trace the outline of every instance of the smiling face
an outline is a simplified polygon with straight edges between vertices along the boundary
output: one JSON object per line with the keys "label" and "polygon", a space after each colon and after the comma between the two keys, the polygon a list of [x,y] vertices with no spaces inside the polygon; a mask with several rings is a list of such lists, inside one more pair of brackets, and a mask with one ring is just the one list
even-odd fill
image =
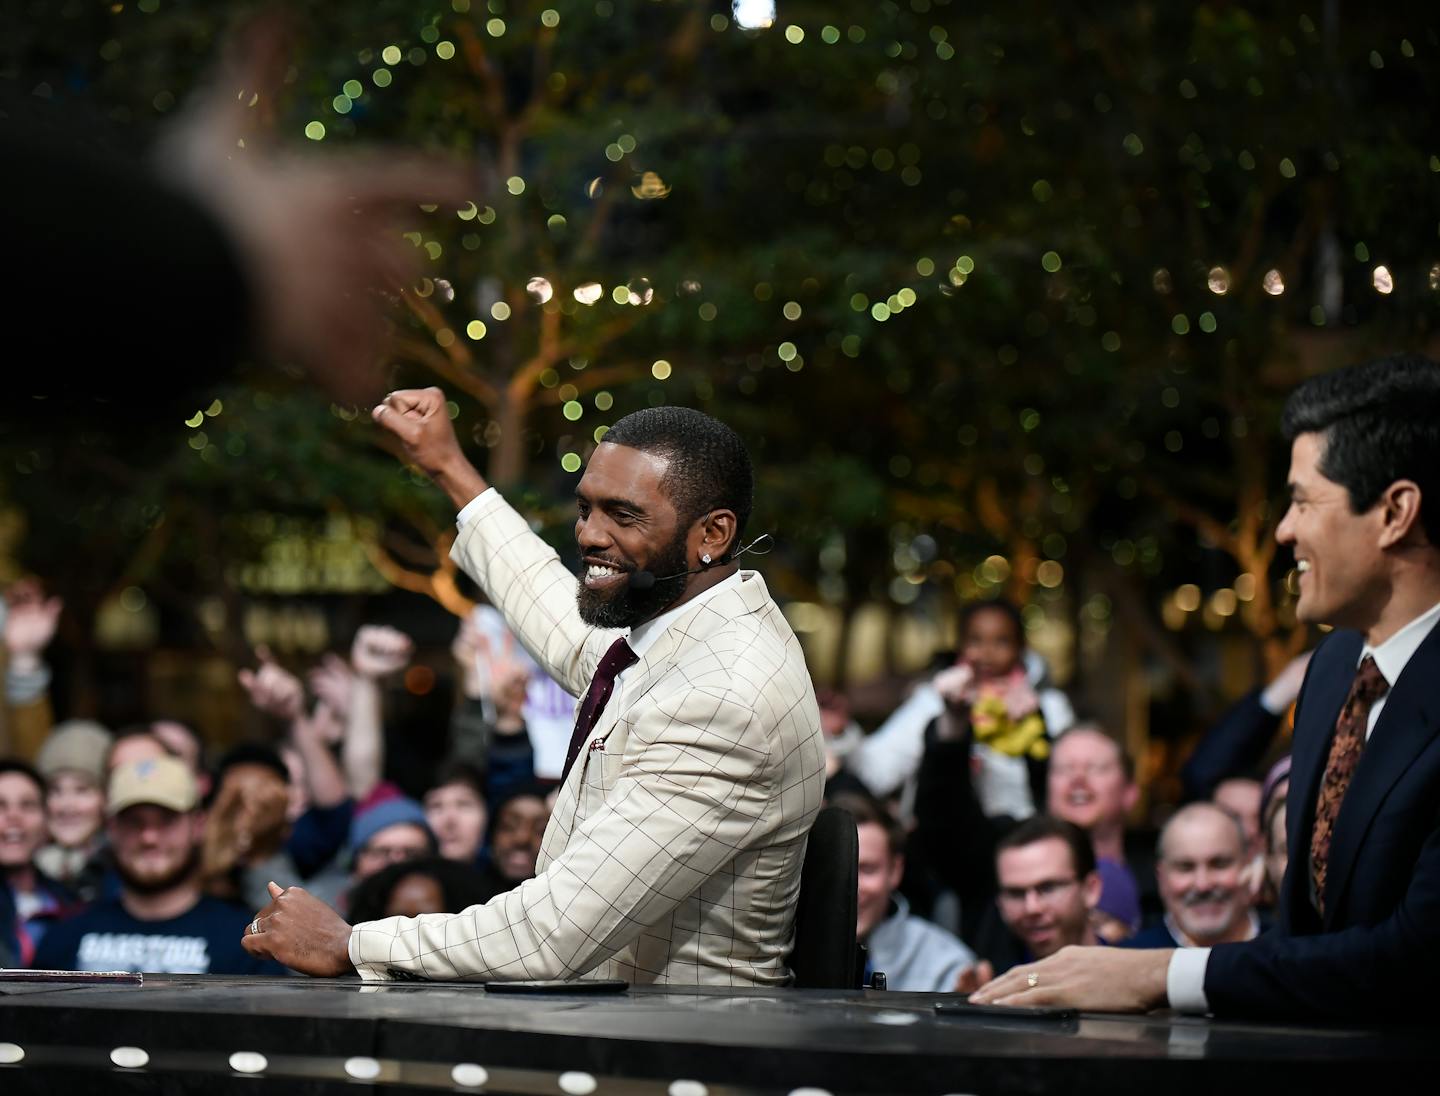
{"label": "smiling face", "polygon": [[1276,531],[1276,541],[1293,549],[1299,575],[1299,594],[1295,616],[1305,623],[1320,623],[1366,631],[1372,625],[1376,608],[1386,602],[1387,574],[1381,543],[1384,526],[1382,506],[1378,503],[1362,514],[1353,513],[1348,489],[1324,476],[1319,466],[1324,454],[1325,439],[1318,433],[1302,433],[1293,440],[1289,484],[1291,503]]}
{"label": "smiling face", "polygon": [[[669,462],[663,457],[625,446],[602,443],[595,451],[576,489],[577,515],[575,534],[582,559],[577,598],[582,619],[596,627],[632,627],[658,614],[682,596],[687,580],[682,573],[692,569],[688,538],[663,483]],[[647,589],[636,589],[630,579],[637,570],[648,570],[657,580]]]}
{"label": "smiling face", "polygon": [[874,822],[865,822],[857,826],[858,854],[857,940],[864,941],[875,927],[886,918],[892,893],[898,888],[904,867],[904,859],[892,852],[885,828]]}
{"label": "smiling face", "polygon": [[493,861],[499,874],[509,883],[518,883],[534,876],[539,852],[550,812],[546,802],[536,796],[521,794],[506,801],[498,811],[491,840]]}
{"label": "smiling face", "polygon": [[1099,827],[1121,826],[1137,795],[1136,786],[1127,777],[1117,744],[1103,732],[1076,728],[1064,734],[1055,744],[1048,773],[1048,809],[1050,813],[1089,832]]}
{"label": "smiling face", "polygon": [[47,825],[52,839],[60,846],[77,849],[84,848],[104,825],[104,791],[90,775],[72,770],[60,770],[50,780],[46,798]]}
{"label": "smiling face", "polygon": [[35,853],[45,841],[45,820],[42,789],[26,774],[19,772],[0,773],[0,873],[28,868]]}
{"label": "smiling face", "polygon": [[1247,859],[1237,823],[1220,811],[1201,805],[1179,813],[1165,829],[1162,858],[1157,866],[1157,881],[1162,902],[1182,931],[1201,947],[1241,938],[1248,930],[1249,894],[1240,877]]}
{"label": "smiling face", "polygon": [[997,857],[998,903],[1003,920],[1036,958],[1044,958],[1065,946],[1092,943],[1088,916],[1100,898],[1100,878],[1094,871],[1082,879],[1077,876],[1069,845],[1060,837],[1047,837],[1023,846],[1003,849]]}

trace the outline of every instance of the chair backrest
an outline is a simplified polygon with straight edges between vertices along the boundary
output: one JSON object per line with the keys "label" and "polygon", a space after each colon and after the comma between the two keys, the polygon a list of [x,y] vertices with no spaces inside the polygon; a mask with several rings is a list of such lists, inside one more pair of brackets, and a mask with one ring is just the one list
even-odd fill
{"label": "chair backrest", "polygon": [[858,835],[853,816],[838,807],[825,807],[819,812],[810,834],[803,864],[796,916],[794,946],[789,960],[797,988],[859,988],[856,939],[858,889]]}

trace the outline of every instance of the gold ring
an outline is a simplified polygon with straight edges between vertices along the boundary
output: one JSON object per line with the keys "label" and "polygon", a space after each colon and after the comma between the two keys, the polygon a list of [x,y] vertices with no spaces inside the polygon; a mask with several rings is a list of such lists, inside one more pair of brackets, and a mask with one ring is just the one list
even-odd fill
{"label": "gold ring", "polygon": [[1040,981],[1038,973],[1034,972],[1030,972],[1027,976],[1027,980],[1028,986],[1032,989],[1037,987]]}

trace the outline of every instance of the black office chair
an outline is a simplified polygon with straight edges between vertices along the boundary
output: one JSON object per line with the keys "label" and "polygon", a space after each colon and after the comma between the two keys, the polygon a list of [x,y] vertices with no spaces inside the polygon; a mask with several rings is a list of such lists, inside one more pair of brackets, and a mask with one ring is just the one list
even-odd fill
{"label": "black office chair", "polygon": [[794,946],[789,960],[797,988],[857,989],[863,973],[863,960],[856,943],[858,868],[858,833],[852,814],[834,806],[820,810],[810,834],[803,865],[796,917]]}

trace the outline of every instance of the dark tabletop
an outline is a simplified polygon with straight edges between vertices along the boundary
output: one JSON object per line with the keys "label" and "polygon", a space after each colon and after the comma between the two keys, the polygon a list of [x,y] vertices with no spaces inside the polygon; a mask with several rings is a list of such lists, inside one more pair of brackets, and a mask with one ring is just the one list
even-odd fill
{"label": "dark tabletop", "polygon": [[832,1093],[1146,1092],[1163,1094],[1360,1089],[1415,1076],[1420,1062],[1440,1059],[1440,1041],[1429,1027],[1377,1029],[1227,1023],[1161,1015],[1135,1018],[1083,1014],[1067,1021],[936,1015],[934,1004],[954,996],[914,993],[635,988],[619,994],[530,996],[488,993],[479,985],[244,978],[149,976],[143,986],[0,984],[0,1084],[6,1091],[68,1091],[103,1085],[106,1091],[282,1091],[329,1092],[371,1079],[386,1090],[691,1094],[766,1093],[816,1087]]}

